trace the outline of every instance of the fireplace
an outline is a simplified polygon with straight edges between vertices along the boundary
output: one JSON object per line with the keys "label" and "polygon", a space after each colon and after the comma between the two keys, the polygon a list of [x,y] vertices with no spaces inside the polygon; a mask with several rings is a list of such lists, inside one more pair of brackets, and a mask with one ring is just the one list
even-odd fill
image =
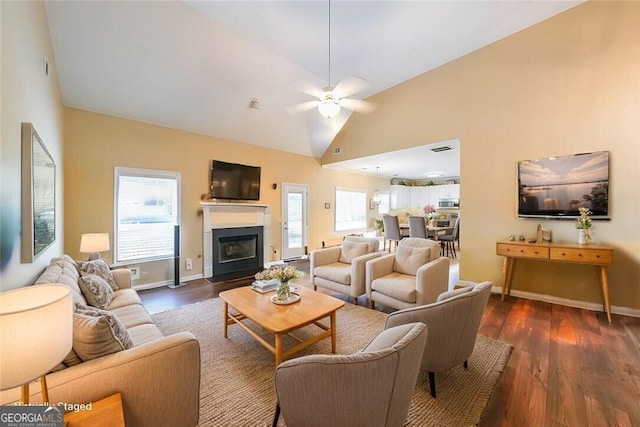
{"label": "fireplace", "polygon": [[213,272],[211,280],[216,281],[227,280],[250,276],[263,269],[263,226],[252,226],[250,227],[237,227],[213,229],[212,244],[212,260]]}
{"label": "fireplace", "polygon": [[202,277],[209,278],[216,277],[217,281],[220,274],[216,269],[214,272],[213,253],[214,246],[213,232],[217,230],[258,227],[262,228],[262,243],[260,268],[269,263],[269,258],[272,252],[270,236],[271,232],[271,214],[269,205],[258,203],[221,202],[209,200],[200,201],[202,207],[203,233],[203,266]]}

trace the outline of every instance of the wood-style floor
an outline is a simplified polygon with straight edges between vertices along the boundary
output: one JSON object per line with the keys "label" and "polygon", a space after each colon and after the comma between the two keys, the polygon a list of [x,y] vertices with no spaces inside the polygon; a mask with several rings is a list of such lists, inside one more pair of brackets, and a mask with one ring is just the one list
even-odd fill
{"label": "wood-style floor", "polygon": [[[506,426],[636,426],[640,427],[640,318],[613,315],[613,323],[609,324],[604,313],[550,304],[508,296],[502,302],[499,295],[492,295],[488,303],[479,332],[513,345],[514,350],[480,423],[481,427]],[[149,312],[157,312],[217,296],[223,290],[249,283],[248,280],[213,284],[205,280],[194,280],[177,289],[159,288],[138,292]],[[358,303],[367,306],[362,296]]]}

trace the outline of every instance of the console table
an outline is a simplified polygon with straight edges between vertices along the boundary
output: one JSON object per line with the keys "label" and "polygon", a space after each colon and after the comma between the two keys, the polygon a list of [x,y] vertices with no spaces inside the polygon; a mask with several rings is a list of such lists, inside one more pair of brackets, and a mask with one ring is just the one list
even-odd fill
{"label": "console table", "polygon": [[531,243],[519,241],[497,241],[496,246],[496,254],[504,257],[504,273],[502,287],[502,300],[504,300],[505,290],[508,296],[510,291],[513,268],[516,259],[533,259],[547,261],[593,265],[599,267],[599,274],[605,309],[609,323],[611,323],[611,317],[608,285],[607,266],[613,264],[613,248],[599,245],[581,245],[577,244],[548,242],[540,243]]}

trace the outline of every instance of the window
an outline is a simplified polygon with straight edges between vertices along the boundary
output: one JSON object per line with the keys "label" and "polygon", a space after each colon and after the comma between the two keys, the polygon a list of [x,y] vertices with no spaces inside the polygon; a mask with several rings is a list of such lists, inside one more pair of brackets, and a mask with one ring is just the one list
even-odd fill
{"label": "window", "polygon": [[180,223],[180,173],[174,172],[115,167],[115,243],[114,247],[115,263],[125,263],[167,258],[174,256],[174,226]]}
{"label": "window", "polygon": [[335,213],[335,231],[342,231],[361,230],[367,228],[366,219],[367,200],[366,191],[362,189],[336,188]]}

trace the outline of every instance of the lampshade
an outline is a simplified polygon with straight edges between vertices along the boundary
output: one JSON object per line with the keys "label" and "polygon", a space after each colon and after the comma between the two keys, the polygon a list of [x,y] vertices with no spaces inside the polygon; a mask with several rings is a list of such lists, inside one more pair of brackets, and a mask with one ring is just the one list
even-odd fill
{"label": "lampshade", "polygon": [[46,374],[66,357],[72,346],[72,299],[71,290],[66,286],[59,284],[35,285],[0,293],[0,347],[0,391],[27,384],[33,380]]}
{"label": "lampshade", "polygon": [[325,98],[327,99],[322,100],[318,106],[318,110],[322,116],[329,118],[333,118],[333,117],[337,116],[341,108],[339,104],[334,99],[330,98]]}
{"label": "lampshade", "polygon": [[90,233],[88,234],[83,234],[81,238],[80,252],[85,253],[98,253],[104,251],[110,250],[109,237],[109,233]]}

